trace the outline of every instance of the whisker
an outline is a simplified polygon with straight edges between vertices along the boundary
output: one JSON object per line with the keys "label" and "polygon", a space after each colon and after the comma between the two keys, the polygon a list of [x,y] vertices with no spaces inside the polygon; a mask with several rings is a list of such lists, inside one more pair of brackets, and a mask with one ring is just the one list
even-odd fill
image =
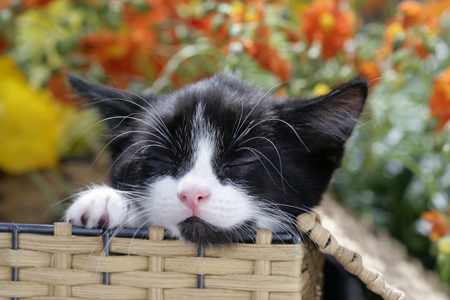
{"label": "whisker", "polygon": [[[120,154],[114,161],[109,168],[105,174],[99,180],[103,179],[106,174],[108,174],[111,170],[113,167],[122,156],[130,149],[138,144],[146,142],[151,142],[151,140],[143,140],[136,142],[127,148],[122,152]],[[154,145],[163,148],[171,150],[169,148],[157,145]],[[91,166],[95,163],[99,156],[97,156],[97,158]]]}
{"label": "whisker", "polygon": [[[259,104],[273,89],[278,87],[282,85],[288,81],[285,81],[275,85],[268,90],[257,102],[250,111],[242,122],[239,126],[237,130],[238,133],[239,131],[242,127],[245,122],[256,108]],[[234,141],[233,140],[232,145],[236,142]]]}
{"label": "whisker", "polygon": [[[164,128],[166,131],[170,136],[173,140],[173,138],[169,130],[166,125],[161,116],[151,103],[144,98],[138,94],[132,92],[130,91],[124,90],[122,91],[133,95],[139,98],[145,102],[153,109],[158,117],[160,123]],[[152,115],[153,117],[153,114]]]}
{"label": "whisker", "polygon": [[267,141],[272,145],[276,152],[279,160],[280,168],[279,173],[281,177],[281,179],[282,189],[286,192],[284,185],[284,182],[285,180],[282,173],[282,162],[280,154],[277,147],[276,146],[270,139],[263,137],[255,137],[248,139],[245,141],[241,143],[244,144],[249,141],[256,139],[262,139]]}
{"label": "whisker", "polygon": [[257,153],[258,153],[263,156],[266,160],[268,160],[271,165],[276,169],[267,157],[262,154],[262,153],[255,149],[250,147],[242,147],[238,149],[235,150],[238,151],[243,150],[247,150],[251,152],[256,156],[263,166],[266,172],[269,176],[274,185],[281,189],[282,189],[274,180],[271,175],[264,163]]}
{"label": "whisker", "polygon": [[244,131],[236,140],[235,142],[239,141],[242,137],[249,133],[252,129],[256,127],[256,126],[265,122],[272,121],[276,121],[281,122],[285,124],[291,129],[302,144],[308,152],[312,152],[309,149],[300,137],[295,129],[292,125],[285,121],[281,119],[265,119],[261,121],[250,127],[248,127],[248,130]]}
{"label": "whisker", "polygon": [[125,101],[134,105],[145,111],[157,121],[157,123],[162,124],[167,130],[167,128],[161,117],[154,107],[148,102],[143,98],[129,91],[122,90],[118,89],[115,89],[122,92],[127,92],[134,95],[139,97],[140,98],[154,110],[158,117],[157,117],[151,112],[143,106],[129,99],[125,98],[109,98],[95,101],[95,103],[94,104],[106,101],[113,100]]}
{"label": "whisker", "polygon": [[[103,153],[108,146],[117,139],[127,134],[134,133],[139,133],[146,134],[159,138],[158,136],[153,133],[145,131],[135,130],[131,130],[133,131],[128,131],[120,134],[116,136],[107,143],[102,149],[99,153],[96,158],[92,163],[88,169],[81,174],[83,174],[90,170],[97,161],[102,153]],[[146,141],[144,142],[148,142],[151,140],[146,140],[142,141],[137,142],[139,143]],[[122,152],[119,157],[120,157],[124,154]],[[128,148],[127,150],[131,147],[135,145],[134,143],[133,145]]]}

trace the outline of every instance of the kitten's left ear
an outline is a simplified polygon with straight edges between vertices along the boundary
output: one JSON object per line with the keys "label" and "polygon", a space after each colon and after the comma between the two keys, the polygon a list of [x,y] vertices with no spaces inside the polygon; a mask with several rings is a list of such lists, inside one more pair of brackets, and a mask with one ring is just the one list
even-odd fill
{"label": "kitten's left ear", "polygon": [[305,100],[294,100],[290,102],[288,110],[284,111],[284,119],[293,125],[309,151],[325,151],[334,149],[338,150],[342,149],[346,141],[350,136],[363,109],[368,93],[368,84],[366,80],[362,78],[358,78],[338,87],[326,95],[317,98]]}
{"label": "kitten's left ear", "polygon": [[135,113],[143,112],[148,100],[134,94],[105,86],[92,84],[82,79],[66,73],[70,86],[76,91],[79,96],[88,100],[95,106],[98,108],[103,118],[107,119],[107,123],[109,127],[114,132],[117,128],[117,124],[126,125],[132,118],[127,119],[126,116],[131,116]]}

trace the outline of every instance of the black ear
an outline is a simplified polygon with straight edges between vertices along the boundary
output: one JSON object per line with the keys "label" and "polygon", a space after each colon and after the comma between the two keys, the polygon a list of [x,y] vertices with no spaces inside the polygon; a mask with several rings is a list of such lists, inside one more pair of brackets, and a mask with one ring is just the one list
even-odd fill
{"label": "black ear", "polygon": [[338,87],[326,95],[317,98],[304,100],[300,99],[295,99],[288,104],[289,108],[284,113],[285,120],[294,126],[304,144],[303,146],[307,152],[314,153],[329,152],[333,157],[334,161],[341,160],[345,143],[350,136],[363,109],[368,93],[368,84],[366,80],[362,78],[358,78]]}
{"label": "black ear", "polygon": [[88,100],[98,108],[103,118],[105,118],[109,128],[113,131],[120,131],[120,127],[129,123],[135,118],[139,118],[139,114],[145,111],[145,106],[147,106],[147,100],[137,95],[127,92],[105,86],[97,85],[92,84],[84,80],[66,73],[67,78],[70,85],[77,93],[79,96]]}

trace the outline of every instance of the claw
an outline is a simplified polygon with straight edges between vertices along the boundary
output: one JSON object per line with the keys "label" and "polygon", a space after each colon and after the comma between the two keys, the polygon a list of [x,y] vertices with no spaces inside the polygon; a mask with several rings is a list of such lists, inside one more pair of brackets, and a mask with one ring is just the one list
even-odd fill
{"label": "claw", "polygon": [[89,214],[86,210],[86,212],[82,214],[81,219],[81,223],[85,226],[86,226],[89,218]]}
{"label": "claw", "polygon": [[98,222],[98,227],[101,228],[109,228],[109,216],[106,214],[102,216]]}

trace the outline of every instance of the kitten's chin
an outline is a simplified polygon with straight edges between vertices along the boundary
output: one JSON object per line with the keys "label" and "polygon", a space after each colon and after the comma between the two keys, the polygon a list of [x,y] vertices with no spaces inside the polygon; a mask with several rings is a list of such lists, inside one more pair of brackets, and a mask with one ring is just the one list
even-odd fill
{"label": "kitten's chin", "polygon": [[178,228],[183,239],[190,242],[196,243],[200,245],[223,244],[227,243],[236,242],[236,238],[240,239],[239,238],[240,234],[238,229],[227,230],[213,225],[197,217],[191,217],[178,224]]}

